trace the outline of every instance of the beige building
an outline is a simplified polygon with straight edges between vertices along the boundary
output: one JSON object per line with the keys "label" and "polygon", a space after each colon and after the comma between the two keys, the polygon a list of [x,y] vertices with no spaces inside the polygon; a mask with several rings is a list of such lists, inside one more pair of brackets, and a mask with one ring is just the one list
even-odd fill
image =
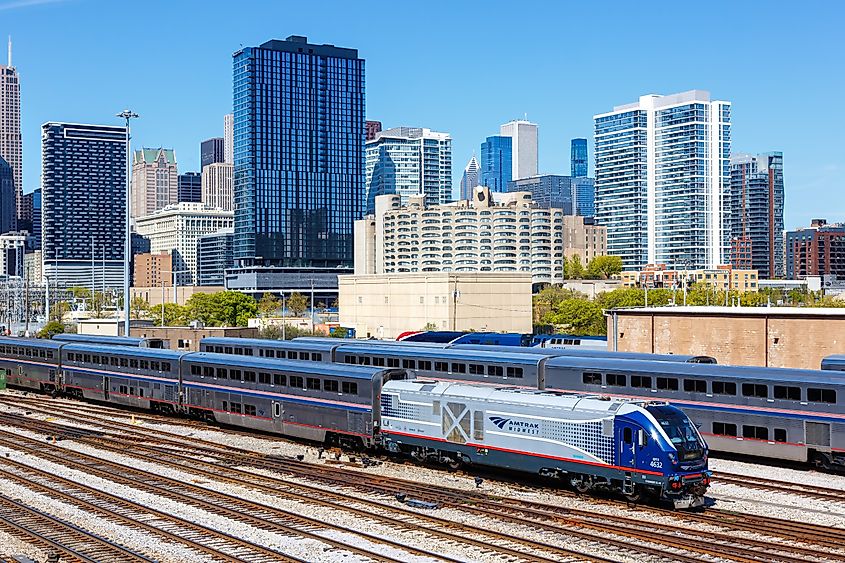
{"label": "beige building", "polygon": [[845,309],[834,308],[762,307],[660,307],[656,308],[613,309],[608,313],[608,348],[623,351],[669,354],[701,354],[715,357],[720,364],[819,369],[822,358],[831,354],[845,354]]}
{"label": "beige building", "polygon": [[339,276],[339,296],[340,326],[355,328],[357,337],[394,338],[405,331],[422,329],[427,326],[442,330],[469,330],[514,332],[527,333],[532,331],[532,278],[529,272],[434,272],[430,273],[413,273]]}
{"label": "beige building", "polygon": [[133,285],[140,287],[157,287],[163,284],[168,285],[172,285],[172,255],[165,253],[141,253],[134,256]]}
{"label": "beige building", "polygon": [[178,202],[178,174],[175,154],[172,149],[150,149],[144,148],[134,151],[132,170],[132,206],[131,210],[132,216],[136,219],[150,214],[167,206]]}
{"label": "beige building", "polygon": [[197,242],[201,236],[217,232],[224,229],[233,227],[233,211],[212,208],[200,203],[191,203],[181,202],[175,205],[168,206],[150,215],[136,219],[136,231],[150,240],[150,253],[169,253],[173,256],[172,269],[176,271],[176,284],[181,285],[195,285],[197,278]]}
{"label": "beige building", "polygon": [[226,163],[213,163],[203,167],[201,182],[201,201],[207,206],[230,211],[234,210],[233,173],[233,165]]}
{"label": "beige building", "polygon": [[355,274],[382,274],[440,272],[526,272],[531,274],[533,283],[563,282],[563,257],[579,253],[584,263],[606,251],[605,227],[585,225],[583,217],[565,216],[562,210],[538,208],[532,203],[530,192],[492,193],[486,186],[472,189],[473,199],[427,207],[423,196],[410,196],[408,205],[402,208],[400,195],[384,195],[375,197],[375,213],[355,223]]}
{"label": "beige building", "polygon": [[198,351],[200,342],[203,338],[212,337],[258,338],[258,329],[243,327],[205,327],[201,328],[183,327],[135,326],[130,326],[130,336],[135,337],[162,339],[166,348],[181,351]]}
{"label": "beige building", "polygon": [[41,250],[38,250],[24,255],[24,275],[30,284],[39,284],[43,283],[43,270],[42,265],[43,255]]}
{"label": "beige building", "polygon": [[681,280],[687,280],[691,283],[707,284],[720,291],[730,290],[742,292],[758,290],[758,270],[744,270],[732,269],[730,265],[723,265],[715,269],[697,270],[686,270],[669,269],[665,264],[649,265],[640,271],[624,271],[619,274],[623,285],[630,287],[668,288],[681,287]]}
{"label": "beige building", "polygon": [[233,148],[234,143],[233,139],[234,135],[234,114],[226,114],[224,117],[224,162],[231,165],[234,163]]}

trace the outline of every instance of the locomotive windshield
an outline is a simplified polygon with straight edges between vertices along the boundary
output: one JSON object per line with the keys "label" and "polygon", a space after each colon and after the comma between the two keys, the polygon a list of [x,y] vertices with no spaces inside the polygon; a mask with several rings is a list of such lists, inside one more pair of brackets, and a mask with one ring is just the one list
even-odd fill
{"label": "locomotive windshield", "polygon": [[682,412],[676,408],[668,406],[648,406],[646,410],[655,418],[678,451],[681,460],[691,460],[700,458],[703,454],[705,446],[697,430],[691,420]]}

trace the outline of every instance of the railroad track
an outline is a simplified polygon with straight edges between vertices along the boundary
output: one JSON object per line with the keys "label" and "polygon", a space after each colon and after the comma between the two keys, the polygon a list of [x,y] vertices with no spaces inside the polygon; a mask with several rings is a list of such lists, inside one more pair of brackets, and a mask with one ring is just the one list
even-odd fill
{"label": "railroad track", "polygon": [[781,493],[791,494],[813,499],[845,503],[845,490],[776,480],[724,472],[714,472],[713,479],[718,482],[728,484],[737,485],[748,488]]}
{"label": "railroad track", "polygon": [[[645,526],[641,520],[634,518],[620,520],[596,515],[586,511],[561,510],[555,507],[521,501],[512,506],[483,500],[483,495],[454,490],[445,495],[443,489],[401,481],[399,487],[427,498],[437,497],[442,502],[479,515],[508,521],[518,525],[531,525],[541,529],[575,536],[586,541],[601,539],[610,545],[614,545],[613,537],[595,538],[599,534],[623,534],[627,540],[634,539],[643,542],[657,543],[661,548],[651,550],[645,549],[641,553],[658,557],[671,557],[675,560],[684,560],[684,551],[724,558],[740,561],[804,561],[809,558],[836,560],[841,558],[827,551],[793,546],[772,546],[770,542],[745,539],[738,545],[736,535],[724,534],[698,533],[686,526],[666,526],[656,531],[651,523]],[[236,463],[320,479],[333,486],[354,486],[368,491],[378,490],[385,495],[397,490],[397,479],[384,479],[383,483],[374,482],[372,476],[346,471],[341,472],[342,479],[326,477],[326,467],[299,463],[292,460],[251,456],[246,459],[226,459],[233,451],[243,453],[235,448],[194,440],[187,446],[185,437],[174,434],[176,440],[158,434],[152,441],[168,447],[179,445],[200,455],[216,455],[228,466]],[[198,461],[186,453],[179,454],[158,449],[147,454],[151,461],[164,461],[162,456],[170,456],[174,466],[183,467],[188,463],[194,473],[197,469]],[[219,477],[219,465],[203,462],[211,472],[206,477]],[[576,533],[562,526],[576,527],[591,532],[593,537]],[[264,485],[278,491],[280,484],[278,479],[271,479]],[[325,491],[316,488],[306,492],[312,500]],[[250,479],[255,488],[256,474],[243,472],[242,479]],[[808,541],[803,533],[797,537],[790,535],[789,539],[796,541]],[[144,437],[137,427],[126,428],[140,438]],[[839,547],[838,540],[829,541],[832,547]],[[489,503],[485,508],[477,505],[483,501]],[[353,497],[344,500],[353,502],[357,499]],[[474,504],[468,509],[468,500]],[[105,437],[91,439],[102,441]],[[724,527],[724,519],[718,522]],[[759,532],[759,527],[751,530]]]}
{"label": "railroad track", "polygon": [[[330,540],[311,530],[328,528],[355,535],[375,544],[383,544],[404,552],[441,561],[457,562],[462,560],[393,541],[377,535],[338,526],[265,504],[222,493],[210,488],[166,477],[111,461],[66,449],[57,450],[49,443],[13,434],[6,431],[0,431],[0,446],[16,450],[99,477],[214,513],[267,530],[302,535],[331,544],[335,548],[353,552],[370,560],[396,562],[408,560],[379,554]],[[530,542],[518,537],[493,533],[443,520],[446,525],[458,530],[465,530],[487,536],[487,541],[449,531],[423,527],[407,521],[392,519],[390,523],[402,528],[435,536],[446,541],[471,545],[482,552],[500,554],[517,560],[551,562],[568,560],[605,562],[613,560],[582,553],[541,542]],[[122,443],[111,451],[117,454],[126,454],[126,443]],[[224,467],[216,466],[216,473],[207,477],[218,478]],[[371,515],[363,511],[358,515],[372,519]],[[195,473],[183,465],[179,469]],[[305,497],[302,501],[313,502],[311,498]],[[510,547],[502,542],[520,546]],[[276,491],[264,491],[270,495]]]}
{"label": "railroad track", "polygon": [[94,533],[85,530],[69,522],[30,507],[0,493],[0,529],[17,538],[44,550],[61,554],[63,562],[105,563],[148,562],[154,561],[140,552],[134,551]]}

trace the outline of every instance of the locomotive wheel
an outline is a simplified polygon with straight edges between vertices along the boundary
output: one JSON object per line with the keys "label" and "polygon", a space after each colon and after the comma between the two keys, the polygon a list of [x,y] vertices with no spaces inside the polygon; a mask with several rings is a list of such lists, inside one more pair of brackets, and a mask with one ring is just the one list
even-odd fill
{"label": "locomotive wheel", "polygon": [[583,494],[588,493],[592,488],[592,483],[588,481],[584,480],[580,480],[572,479],[571,483],[573,487],[578,493]]}
{"label": "locomotive wheel", "polygon": [[633,503],[637,503],[641,501],[643,497],[643,491],[640,487],[635,487],[634,491],[629,494],[624,494],[624,496],[628,502]]}
{"label": "locomotive wheel", "polygon": [[825,470],[830,470],[830,462],[828,458],[825,454],[816,452],[812,459],[812,463],[816,469]]}
{"label": "locomotive wheel", "polygon": [[452,460],[450,457],[450,461],[446,464],[449,470],[455,471],[459,469],[463,466],[463,462],[461,458],[459,456],[456,460]]}

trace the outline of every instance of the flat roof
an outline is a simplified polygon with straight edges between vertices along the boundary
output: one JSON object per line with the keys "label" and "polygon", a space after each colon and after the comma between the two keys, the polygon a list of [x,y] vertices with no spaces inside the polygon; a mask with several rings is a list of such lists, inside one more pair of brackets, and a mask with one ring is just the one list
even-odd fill
{"label": "flat roof", "polygon": [[645,314],[672,315],[708,315],[731,316],[784,316],[807,317],[845,317],[845,307],[841,308],[834,307],[828,308],[798,307],[736,307],[714,306],[688,306],[672,307],[661,307],[618,308],[607,311],[613,313],[639,315]]}

